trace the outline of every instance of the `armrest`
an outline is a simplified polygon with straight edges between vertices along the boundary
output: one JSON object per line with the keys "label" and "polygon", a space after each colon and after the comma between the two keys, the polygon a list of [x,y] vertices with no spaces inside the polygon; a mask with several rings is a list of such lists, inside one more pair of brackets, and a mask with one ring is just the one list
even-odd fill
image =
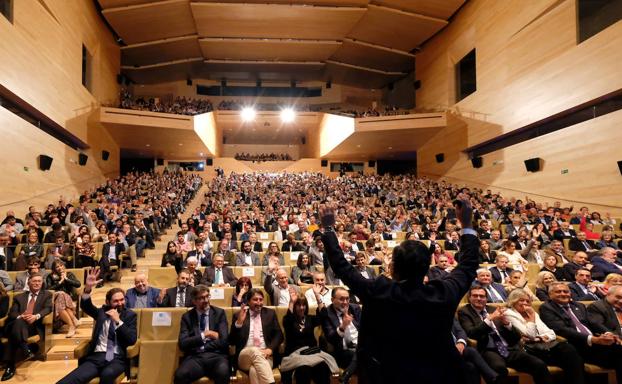
{"label": "armrest", "polygon": [[79,359],[85,356],[87,352],[90,341],[91,340],[82,340],[76,347],[74,350],[74,358]]}
{"label": "armrest", "polygon": [[45,316],[42,320],[42,323],[45,325],[52,325],[53,323],[53,313],[49,313],[49,314]]}
{"label": "armrest", "polygon": [[474,339],[468,338],[467,341],[467,345],[471,347],[476,348],[477,346],[477,341]]}
{"label": "armrest", "polygon": [[134,345],[127,347],[126,352],[127,358],[131,359],[138,356],[140,351],[140,346],[141,344],[140,339],[137,339],[136,343]]}
{"label": "armrest", "polygon": [[0,318],[0,328],[3,328],[5,326],[8,319],[8,316],[4,316],[6,317]]}

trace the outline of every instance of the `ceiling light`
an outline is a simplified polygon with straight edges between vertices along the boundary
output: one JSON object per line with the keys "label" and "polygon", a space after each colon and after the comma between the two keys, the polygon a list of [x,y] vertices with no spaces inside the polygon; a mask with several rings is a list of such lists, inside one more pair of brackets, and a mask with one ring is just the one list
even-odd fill
{"label": "ceiling light", "polygon": [[290,123],[294,121],[296,115],[293,109],[289,108],[287,108],[282,110],[280,115],[282,122],[286,123]]}
{"label": "ceiling light", "polygon": [[243,121],[248,122],[254,121],[256,114],[255,110],[251,107],[244,107],[241,112],[241,116]]}
{"label": "ceiling light", "polygon": [[150,144],[146,144],[146,147],[150,147],[151,145]]}
{"label": "ceiling light", "polygon": [[182,146],[183,146],[183,143],[180,143],[177,145]]}

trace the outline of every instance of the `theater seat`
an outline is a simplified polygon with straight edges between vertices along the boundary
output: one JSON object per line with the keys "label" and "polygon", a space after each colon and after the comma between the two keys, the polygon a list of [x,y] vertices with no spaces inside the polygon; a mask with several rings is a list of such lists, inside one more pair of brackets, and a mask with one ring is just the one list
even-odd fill
{"label": "theater seat", "polygon": [[615,370],[611,369],[603,368],[599,366],[591,364],[585,364],[584,366],[585,372],[591,375],[600,374],[606,374],[607,376],[607,383],[610,384],[615,384],[617,383],[617,379]]}

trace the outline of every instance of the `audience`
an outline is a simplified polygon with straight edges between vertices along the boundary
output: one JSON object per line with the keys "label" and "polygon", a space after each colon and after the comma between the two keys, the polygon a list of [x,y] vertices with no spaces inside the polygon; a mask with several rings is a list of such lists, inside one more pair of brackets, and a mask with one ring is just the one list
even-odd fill
{"label": "audience", "polygon": [[245,153],[236,153],[233,157],[237,160],[257,162],[274,161],[292,161],[293,159],[290,154],[286,153],[278,154],[272,153],[268,154],[264,153],[257,154]]}

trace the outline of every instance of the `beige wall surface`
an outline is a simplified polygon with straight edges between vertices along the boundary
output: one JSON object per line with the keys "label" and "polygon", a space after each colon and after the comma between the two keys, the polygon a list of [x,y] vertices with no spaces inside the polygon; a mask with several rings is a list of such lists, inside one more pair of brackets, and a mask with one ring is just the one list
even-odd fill
{"label": "beige wall surface", "polygon": [[[442,176],[469,183],[493,186],[497,188],[542,196],[541,201],[563,200],[608,207],[612,210],[622,209],[622,184],[616,161],[621,160],[620,151],[622,112],[618,111],[550,134],[485,155],[483,168],[474,170],[463,151],[468,147],[537,121],[598,97],[622,88],[622,49],[622,22],[618,22],[582,43],[577,45],[575,1],[542,0],[514,1],[474,0],[467,3],[448,27],[426,44],[417,58],[417,77],[423,85],[417,92],[417,106],[426,108],[441,107],[452,111],[448,126],[418,151],[419,175]],[[455,104],[455,64],[474,47],[476,51],[477,91]],[[526,173],[523,160],[539,156],[545,161],[541,173]],[[435,153],[445,153],[445,163],[437,164],[434,157]]]}
{"label": "beige wall surface", "polygon": [[[85,167],[77,165],[78,152],[57,140],[5,109],[0,108],[0,130],[5,146],[2,152],[2,173],[5,181],[0,188],[0,214],[12,207],[22,217],[30,204],[41,208],[48,203],[57,201],[60,194],[70,198],[110,176],[116,176],[119,171],[119,148],[104,128],[95,122],[92,116],[100,102],[110,102],[118,97],[117,74],[119,70],[119,47],[97,14],[92,2],[57,0],[14,0],[14,23],[0,16],[0,84],[88,144],[90,148],[84,152],[90,157]],[[81,84],[82,48],[83,43],[92,56],[92,82],[91,93]],[[42,172],[38,169],[37,158],[41,153],[54,158],[51,171]],[[101,152],[103,148],[111,153],[109,160],[103,162]]]}

